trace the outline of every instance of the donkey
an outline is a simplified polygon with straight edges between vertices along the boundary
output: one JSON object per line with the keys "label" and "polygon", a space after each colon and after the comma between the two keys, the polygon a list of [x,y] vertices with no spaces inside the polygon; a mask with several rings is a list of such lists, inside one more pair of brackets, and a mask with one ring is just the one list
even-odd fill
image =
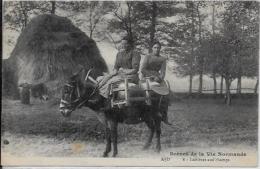
{"label": "donkey", "polygon": [[133,105],[128,107],[116,108],[110,108],[110,100],[105,98],[99,94],[99,86],[97,82],[89,75],[91,70],[86,73],[85,69],[70,77],[64,85],[62,89],[62,94],[60,104],[60,111],[62,115],[66,117],[70,116],[73,111],[78,108],[85,106],[95,111],[99,121],[105,125],[106,141],[106,148],[103,154],[103,157],[107,157],[111,150],[111,142],[113,145],[113,152],[112,156],[115,157],[118,153],[117,144],[117,140],[118,136],[117,129],[119,123],[134,124],[145,122],[149,129],[150,133],[146,143],[142,149],[148,149],[150,146],[155,132],[156,134],[156,151],[160,153],[161,147],[160,139],[161,131],[161,122],[162,120],[159,112],[159,108],[155,103],[150,106],[140,102],[137,102]]}

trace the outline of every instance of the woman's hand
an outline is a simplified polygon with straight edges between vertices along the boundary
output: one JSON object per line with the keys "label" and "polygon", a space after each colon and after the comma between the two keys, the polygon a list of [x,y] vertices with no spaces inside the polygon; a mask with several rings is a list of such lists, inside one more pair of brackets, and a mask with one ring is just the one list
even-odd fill
{"label": "woman's hand", "polygon": [[135,73],[135,69],[126,69],[120,68],[118,71],[119,74],[124,75],[130,75],[134,73]]}
{"label": "woman's hand", "polygon": [[160,78],[157,76],[151,76],[151,79],[156,82],[160,82],[159,83],[162,81],[161,78]]}
{"label": "woman's hand", "polygon": [[124,73],[124,70],[121,66],[118,71],[118,73]]}
{"label": "woman's hand", "polygon": [[154,79],[155,81],[160,83],[162,81],[159,77],[155,77]]}

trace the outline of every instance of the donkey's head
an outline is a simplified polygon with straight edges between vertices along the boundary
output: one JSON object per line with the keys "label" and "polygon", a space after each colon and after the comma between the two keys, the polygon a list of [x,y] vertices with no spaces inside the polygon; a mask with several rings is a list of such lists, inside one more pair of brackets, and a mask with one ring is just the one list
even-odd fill
{"label": "donkey's head", "polygon": [[[80,107],[89,100],[94,93],[96,89],[96,85],[97,83],[94,79],[90,77],[90,73],[92,70],[91,68],[86,74],[86,70],[82,69],[69,78],[62,88],[60,107],[59,109],[63,116],[67,117],[71,115],[72,111],[73,111],[77,108]],[[87,80],[92,79],[89,81]]]}

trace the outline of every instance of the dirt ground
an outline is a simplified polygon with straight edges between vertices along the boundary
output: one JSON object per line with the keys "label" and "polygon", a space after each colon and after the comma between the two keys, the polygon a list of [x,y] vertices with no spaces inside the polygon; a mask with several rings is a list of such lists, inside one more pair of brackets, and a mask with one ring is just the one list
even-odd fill
{"label": "dirt ground", "polygon": [[[56,157],[101,157],[105,147],[104,128],[102,124],[98,122],[94,112],[86,108],[75,111],[70,118],[64,118],[58,111],[58,104],[55,104],[51,101],[47,102],[43,102],[36,100],[32,101],[31,105],[23,105],[18,101],[2,99],[1,148],[2,153],[11,154],[17,156],[33,156]],[[190,150],[201,150],[220,149],[224,150],[241,147],[256,151],[257,144],[258,108],[256,99],[236,99],[232,101],[233,105],[227,106],[223,104],[223,100],[217,99],[185,99],[172,102],[169,111],[169,118],[173,126],[169,126],[162,124],[162,137],[161,135],[162,150],[161,155],[171,152]],[[142,148],[148,135],[148,128],[143,124],[133,125],[119,124],[119,152],[118,157],[153,157],[158,155],[155,151],[155,138],[152,146],[149,150],[143,151]]]}

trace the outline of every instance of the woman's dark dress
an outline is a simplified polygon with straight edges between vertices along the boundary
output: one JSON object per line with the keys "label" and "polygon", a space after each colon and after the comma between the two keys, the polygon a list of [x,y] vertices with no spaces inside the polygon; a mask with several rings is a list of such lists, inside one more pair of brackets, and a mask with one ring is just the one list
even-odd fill
{"label": "woman's dark dress", "polygon": [[[138,52],[132,51],[121,51],[123,52],[118,52],[115,63],[114,68],[114,69],[118,71],[118,74],[115,76],[108,75],[108,77],[104,77],[105,85],[100,88],[100,94],[104,96],[106,98],[108,97],[109,91],[108,87],[112,82],[120,80],[126,78],[130,78],[129,82],[137,83],[138,81],[138,72],[140,64],[140,60],[141,58]],[[133,73],[123,73],[128,71],[129,71],[129,70]],[[120,72],[120,68],[121,68],[122,72]],[[132,72],[131,69],[134,69]]]}
{"label": "woman's dark dress", "polygon": [[140,73],[141,72],[143,77],[157,77],[161,81],[163,80],[165,76],[166,66],[166,58],[160,56],[148,55],[144,57],[144,59],[140,69]]}

